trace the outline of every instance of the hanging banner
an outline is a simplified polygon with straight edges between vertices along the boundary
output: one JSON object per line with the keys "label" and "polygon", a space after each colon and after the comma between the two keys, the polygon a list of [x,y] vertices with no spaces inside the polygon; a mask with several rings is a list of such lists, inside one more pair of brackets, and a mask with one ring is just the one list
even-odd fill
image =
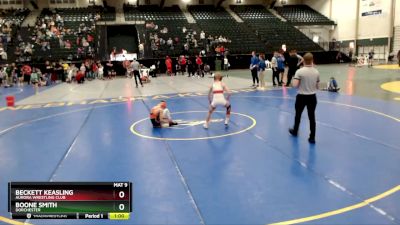
{"label": "hanging banner", "polygon": [[382,13],[382,6],[381,1],[383,0],[360,0],[361,2],[360,6],[361,16],[366,16],[381,15]]}

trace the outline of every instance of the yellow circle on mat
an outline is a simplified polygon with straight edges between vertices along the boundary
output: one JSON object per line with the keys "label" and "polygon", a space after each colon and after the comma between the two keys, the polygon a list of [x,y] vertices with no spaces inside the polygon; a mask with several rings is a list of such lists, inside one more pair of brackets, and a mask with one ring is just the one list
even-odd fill
{"label": "yellow circle on mat", "polygon": [[[250,126],[235,132],[212,136],[203,137],[187,138],[165,138],[146,135],[145,135],[141,133],[135,129],[137,125],[145,121],[149,120],[148,118],[144,118],[138,121],[131,125],[130,130],[132,133],[140,137],[150,139],[158,140],[177,141],[190,141],[203,140],[221,138],[234,135],[240,134],[249,130],[255,127],[256,123],[256,120],[252,117],[251,116],[239,113],[231,112],[231,115],[236,115],[249,119],[251,122]],[[173,114],[196,113],[206,113],[209,111],[183,111],[185,112],[180,112],[170,113]],[[218,112],[222,112],[220,111],[215,111]]]}
{"label": "yellow circle on mat", "polygon": [[380,69],[396,70],[400,70],[400,68],[398,64],[390,64],[388,65],[379,65],[373,66],[373,68]]}
{"label": "yellow circle on mat", "polygon": [[390,92],[399,93],[400,95],[400,81],[392,81],[394,82],[390,82],[382,84],[381,87],[383,89]]}

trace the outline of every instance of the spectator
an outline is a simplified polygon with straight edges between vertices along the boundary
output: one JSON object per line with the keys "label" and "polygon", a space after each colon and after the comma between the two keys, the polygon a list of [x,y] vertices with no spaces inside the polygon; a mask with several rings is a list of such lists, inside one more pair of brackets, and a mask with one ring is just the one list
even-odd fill
{"label": "spectator", "polygon": [[284,73],[285,67],[285,60],[284,56],[280,53],[278,51],[277,62],[279,82],[278,85],[281,86],[282,86],[283,82]]}
{"label": "spectator", "polygon": [[228,71],[229,67],[229,64],[227,56],[225,56],[224,59],[224,70],[227,71]]}
{"label": "spectator", "polygon": [[200,40],[204,40],[205,38],[205,32],[203,31],[201,31],[200,36]]}
{"label": "spectator", "polygon": [[98,79],[104,80],[104,76],[103,78],[104,74],[104,67],[103,66],[99,61],[98,66]]}
{"label": "spectator", "polygon": [[369,63],[368,61],[368,67],[372,67],[373,65],[374,51],[375,50],[371,50],[368,54],[368,59]]}
{"label": "spectator", "polygon": [[341,89],[338,86],[336,79],[333,76],[332,78],[331,76],[330,81],[328,84],[327,90],[331,92],[337,92]]}
{"label": "spectator", "polygon": [[259,58],[258,71],[258,75],[260,83],[260,89],[264,90],[265,88],[265,70],[266,68],[265,57],[262,53],[261,55],[260,53]]}
{"label": "spectator", "polygon": [[68,41],[65,41],[65,48],[67,49],[71,49],[72,44],[70,40],[66,40]]}
{"label": "spectator", "polygon": [[113,63],[109,60],[107,64],[106,65],[107,74],[109,79],[111,79],[116,76],[116,74]]}
{"label": "spectator", "polygon": [[75,65],[76,64],[71,64],[71,65],[68,70],[68,73],[67,82],[70,82],[68,83],[72,82],[72,80],[76,77],[76,73],[78,70]]}
{"label": "spectator", "polygon": [[173,71],[172,70],[172,59],[168,56],[167,55],[165,62],[165,64],[167,69],[166,73],[168,73],[166,74],[172,76]]}
{"label": "spectator", "polygon": [[30,78],[30,84],[31,82],[34,86],[35,90],[35,94],[38,94],[39,84],[39,76],[38,72],[36,68],[33,68]]}
{"label": "spectator", "polygon": [[30,76],[32,72],[32,68],[28,65],[27,64],[23,66],[22,69],[22,74],[24,78],[23,80],[29,84],[30,82]]}
{"label": "spectator", "polygon": [[[259,80],[257,75],[259,60],[257,56],[256,55],[255,51],[253,51],[250,65],[251,75],[252,75],[253,83],[252,87],[258,87],[259,85]],[[257,81],[257,86],[256,84]]]}
{"label": "spectator", "polygon": [[198,44],[196,39],[194,38],[193,37],[192,41],[194,45],[194,48],[198,48]]}
{"label": "spectator", "polygon": [[67,78],[70,65],[69,67],[69,64],[66,62],[65,61],[62,65],[64,74],[63,77],[62,82],[65,82]]}
{"label": "spectator", "polygon": [[[280,83],[279,80],[278,62],[278,52],[275,51],[273,54],[273,56],[271,60],[271,64],[272,74],[273,72],[272,76],[273,86],[276,86],[277,82],[279,84]],[[275,81],[276,79],[277,81],[276,83]]]}
{"label": "spectator", "polygon": [[287,60],[286,59],[289,70],[288,70],[286,86],[290,86],[291,84],[292,77],[293,77],[300,66],[303,62],[303,58],[299,55],[298,55],[296,50],[295,49],[291,49],[293,50],[290,50],[288,59]]}
{"label": "spectator", "polygon": [[139,51],[139,58],[144,58],[144,44],[142,43],[140,43],[138,47]]}
{"label": "spectator", "polygon": [[187,62],[188,70],[188,77],[196,75],[195,74],[195,67],[193,58],[189,58]]}
{"label": "spectator", "polygon": [[1,51],[0,49],[0,55],[1,59],[6,61],[8,58],[7,52],[2,49]]}
{"label": "spectator", "polygon": [[76,80],[78,84],[84,83],[85,79],[85,75],[83,71],[79,70],[76,75]]}
{"label": "spectator", "polygon": [[198,76],[204,77],[203,64],[203,62],[199,54],[196,59],[197,70]]}
{"label": "spectator", "polygon": [[185,56],[183,55],[181,56],[180,57],[180,67],[182,75],[184,75],[186,72],[186,66],[187,62]]}
{"label": "spectator", "polygon": [[5,82],[6,77],[6,73],[4,72],[3,71],[1,67],[0,68],[0,87],[1,87],[3,83],[3,79]]}
{"label": "spectator", "polygon": [[59,39],[59,45],[60,49],[66,48],[65,47],[65,42],[63,40],[63,36],[60,36]]}

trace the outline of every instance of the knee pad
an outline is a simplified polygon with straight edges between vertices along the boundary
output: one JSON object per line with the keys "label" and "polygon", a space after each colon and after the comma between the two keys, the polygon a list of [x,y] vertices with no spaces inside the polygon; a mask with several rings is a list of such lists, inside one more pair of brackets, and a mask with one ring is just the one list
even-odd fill
{"label": "knee pad", "polygon": [[231,111],[231,105],[229,105],[226,110],[227,110],[227,114],[230,115]]}

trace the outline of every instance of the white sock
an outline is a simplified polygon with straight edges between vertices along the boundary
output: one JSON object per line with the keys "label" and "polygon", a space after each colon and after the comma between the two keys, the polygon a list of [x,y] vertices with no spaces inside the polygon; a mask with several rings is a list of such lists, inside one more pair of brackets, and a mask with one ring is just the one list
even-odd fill
{"label": "white sock", "polygon": [[225,125],[227,125],[228,124],[230,119],[227,117],[226,117],[225,121]]}

